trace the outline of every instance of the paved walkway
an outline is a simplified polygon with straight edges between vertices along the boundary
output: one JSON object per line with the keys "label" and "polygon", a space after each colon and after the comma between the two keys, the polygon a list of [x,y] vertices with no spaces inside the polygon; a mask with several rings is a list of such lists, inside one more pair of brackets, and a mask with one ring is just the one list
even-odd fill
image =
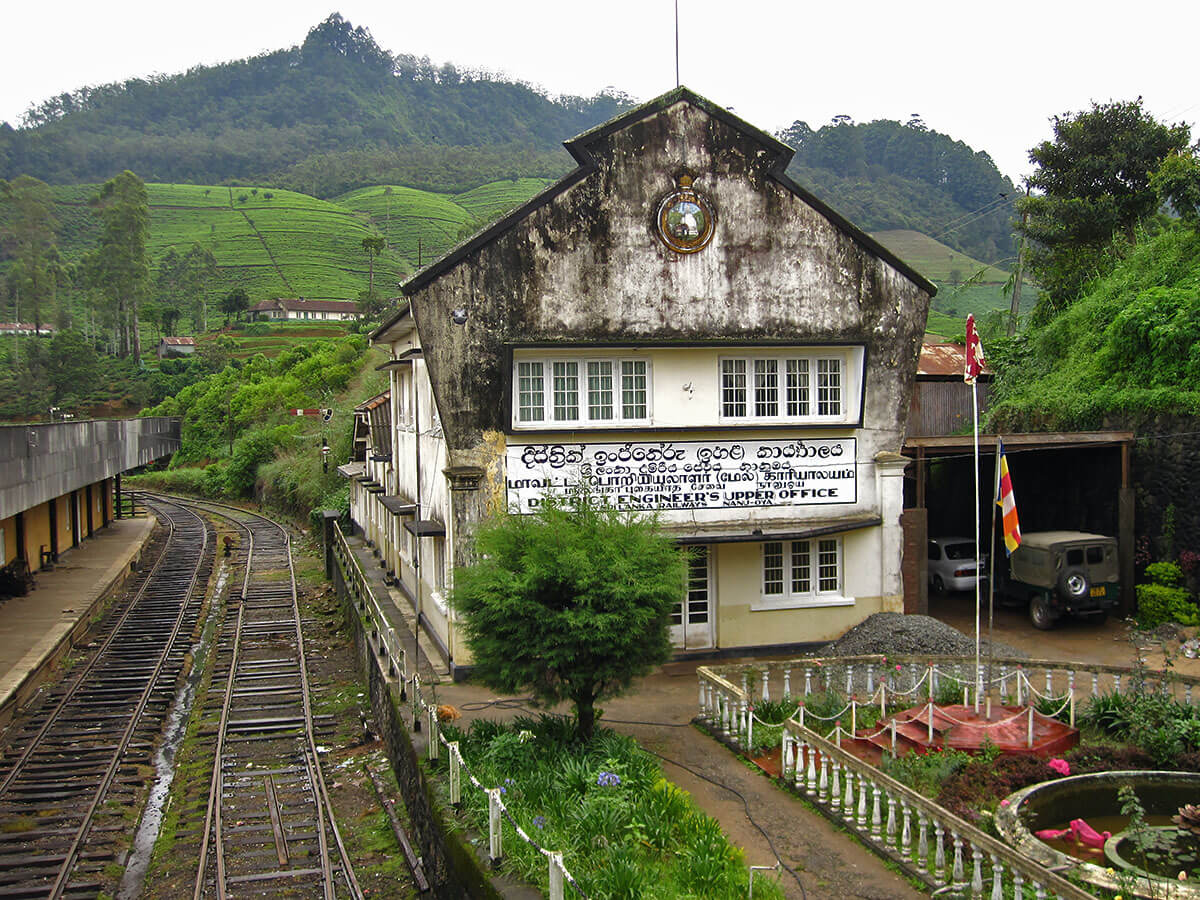
{"label": "paved walkway", "polygon": [[[666,777],[691,793],[698,806],[718,820],[734,844],[744,849],[748,865],[774,865],[778,856],[798,873],[804,888],[785,872],[780,882],[787,897],[826,900],[914,898],[927,896],[883,864],[879,857],[840,831],[796,797],[777,788],[769,779],[742,763],[729,750],[691,725],[698,703],[697,662],[673,662],[661,667],[640,683],[632,694],[606,702],[600,722],[637,738],[643,747],[662,758]],[[501,696],[477,685],[444,680],[435,687],[438,703],[453,705],[463,713],[462,726],[479,717],[502,719],[538,713],[519,698]],[[401,592],[384,587],[377,559],[359,538],[347,540],[358,557],[373,589],[381,599],[387,595],[398,608],[392,623],[412,615]],[[430,674],[422,652],[421,678]],[[411,632],[401,637],[406,646],[412,646]]]}
{"label": "paved walkway", "polygon": [[35,574],[35,588],[29,594],[0,601],[0,725],[7,724],[15,707],[26,701],[36,689],[44,672],[70,649],[72,639],[80,634],[98,605],[123,583],[133,561],[137,559],[155,524],[153,515],[141,518],[115,520],[76,547],[63,553],[54,568]]}

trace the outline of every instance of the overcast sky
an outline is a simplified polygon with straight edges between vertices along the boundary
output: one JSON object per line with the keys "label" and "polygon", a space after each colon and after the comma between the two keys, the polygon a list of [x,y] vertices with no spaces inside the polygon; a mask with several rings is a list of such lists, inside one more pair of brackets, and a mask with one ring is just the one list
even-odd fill
{"label": "overcast sky", "polygon": [[[1200,13],[1196,1],[1126,3],[1048,0],[995,3],[852,0],[813,2],[679,0],[682,83],[772,133],[800,118],[815,128],[844,113],[859,121],[920,115],[928,125],[991,155],[1002,172],[1016,179],[1030,171],[1027,149],[1050,135],[1050,116],[1086,108],[1091,102],[1144,97],[1149,112],[1162,119],[1188,122],[1200,138],[1200,86],[1193,53]],[[383,49],[505,73],[556,94],[592,94],[610,85],[645,101],[675,86],[673,0],[609,0],[591,5],[542,0],[448,0],[414,3],[367,0],[216,0],[187,4],[124,0],[117,4],[42,0],[10,5],[4,16],[9,37],[0,56],[0,119],[16,125],[30,104],[86,84],[98,84],[236,59],[301,43],[308,29],[336,9],[355,25],[366,25]]]}

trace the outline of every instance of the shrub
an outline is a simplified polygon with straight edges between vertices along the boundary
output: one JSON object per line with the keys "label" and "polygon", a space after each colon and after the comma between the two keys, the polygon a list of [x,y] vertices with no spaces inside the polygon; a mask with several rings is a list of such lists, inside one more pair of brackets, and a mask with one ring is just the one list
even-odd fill
{"label": "shrub", "polygon": [[1195,604],[1185,589],[1161,584],[1140,584],[1135,587],[1138,607],[1138,622],[1144,628],[1151,628],[1166,622],[1175,622],[1187,626],[1200,625],[1200,615]]}
{"label": "shrub", "polygon": [[1181,566],[1175,562],[1165,561],[1146,565],[1145,574],[1152,584],[1170,587],[1181,587],[1184,580],[1184,574]]}

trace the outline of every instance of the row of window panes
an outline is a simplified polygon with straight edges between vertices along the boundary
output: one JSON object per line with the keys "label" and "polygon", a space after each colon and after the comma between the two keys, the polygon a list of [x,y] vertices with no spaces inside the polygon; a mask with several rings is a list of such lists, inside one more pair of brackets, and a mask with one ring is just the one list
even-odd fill
{"label": "row of window panes", "polygon": [[[643,360],[595,360],[582,363],[578,361],[553,361],[548,365],[541,361],[517,362],[518,422],[576,422],[582,420],[596,422],[621,421],[640,421],[648,419],[648,380],[647,363]],[[546,404],[547,395],[551,401],[549,411]],[[619,395],[615,392],[619,377]]]}
{"label": "row of window panes", "polygon": [[822,594],[840,594],[840,547],[838,539],[822,539],[815,541],[769,542],[763,543],[763,595],[774,598],[802,598]]}
{"label": "row of window panes", "polygon": [[[770,358],[742,358],[722,359],[721,364],[721,415],[725,418],[774,418],[837,417],[842,415],[842,361],[839,357],[799,358]],[[811,375],[815,368],[816,378],[816,400],[814,409]],[[781,401],[780,366],[783,362],[783,396]]]}
{"label": "row of window panes", "polygon": [[680,604],[676,605],[671,615],[671,625],[683,625],[684,603],[687,605],[688,622],[693,625],[707,623],[709,615],[709,557],[708,546],[696,545],[688,548],[687,555],[688,575],[686,595]]}

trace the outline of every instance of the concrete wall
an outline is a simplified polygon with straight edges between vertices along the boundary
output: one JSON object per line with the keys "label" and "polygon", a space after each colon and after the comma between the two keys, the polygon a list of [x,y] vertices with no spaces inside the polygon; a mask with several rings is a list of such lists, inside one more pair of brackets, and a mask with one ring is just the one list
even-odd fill
{"label": "concrete wall", "polygon": [[[138,419],[85,421],[35,425],[0,426],[0,520],[76,490],[173,453],[180,446],[180,422],[178,418],[156,417]],[[101,526],[100,490],[93,489],[93,528]],[[81,533],[86,536],[86,509],[81,509]]]}

